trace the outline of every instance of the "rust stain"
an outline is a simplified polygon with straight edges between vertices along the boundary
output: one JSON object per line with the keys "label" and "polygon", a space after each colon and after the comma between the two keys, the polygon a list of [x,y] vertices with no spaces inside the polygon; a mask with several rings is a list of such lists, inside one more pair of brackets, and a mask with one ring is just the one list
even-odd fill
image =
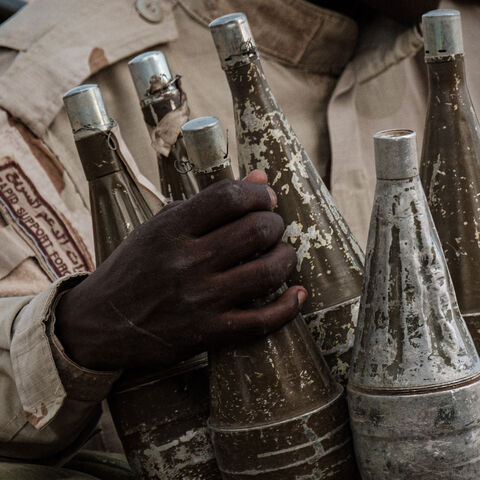
{"label": "rust stain", "polygon": [[38,161],[52,182],[58,193],[61,193],[65,187],[65,183],[63,177],[64,169],[57,157],[53,154],[43,142],[43,141],[34,135],[28,128],[15,118],[9,115],[8,118],[9,125],[17,130],[25,141],[32,153]]}
{"label": "rust stain", "polygon": [[106,57],[103,49],[98,47],[94,47],[91,52],[88,61],[90,72],[93,74],[97,72],[103,68],[109,65],[109,63]]}

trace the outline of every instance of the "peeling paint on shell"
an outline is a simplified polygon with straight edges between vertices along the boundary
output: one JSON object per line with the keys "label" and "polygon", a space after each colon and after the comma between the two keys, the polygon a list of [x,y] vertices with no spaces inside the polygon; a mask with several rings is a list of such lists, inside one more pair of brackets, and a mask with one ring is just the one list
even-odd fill
{"label": "peeling paint on shell", "polygon": [[400,180],[378,180],[368,239],[365,278],[348,388],[348,402],[357,459],[363,480],[390,478],[398,480],[435,480],[439,478],[474,480],[480,478],[480,409],[480,359],[458,308],[452,284],[419,176]]}
{"label": "peeling paint on shell", "polygon": [[344,392],[343,387],[333,379],[325,362],[319,353],[304,320],[300,317],[268,337],[232,347],[226,347],[210,353],[210,378],[211,412],[209,423],[217,461],[224,480],[245,480],[253,477],[259,480],[341,479],[352,480],[359,478],[353,452]]}
{"label": "peeling paint on shell", "polygon": [[[240,168],[243,175],[256,168],[264,169],[278,197],[277,211],[283,218],[286,224],[284,240],[289,242],[297,249],[298,261],[297,269],[289,283],[304,285],[310,294],[303,308],[306,317],[317,317],[316,321],[310,323],[314,331],[320,328],[318,324],[324,319],[323,310],[352,300],[360,296],[363,270],[363,254],[335,205],[331,196],[277,104],[270,90],[257,55],[252,53],[225,68],[233,98]],[[332,352],[344,350],[345,346],[350,345],[356,318],[348,308],[338,310],[336,320],[336,333],[331,337],[338,341],[338,348],[331,347]],[[333,372],[339,381],[345,383],[344,368],[333,366]],[[338,362],[345,364],[348,371],[348,355]],[[328,329],[328,325],[323,325],[322,330]],[[330,366],[336,362],[329,359]]]}
{"label": "peeling paint on shell", "polygon": [[[478,350],[480,349],[480,196],[480,127],[471,101],[466,82],[463,54],[428,59],[427,64],[429,80],[429,97],[421,164],[421,176],[432,214],[442,243],[445,256],[455,288],[460,309],[464,316]],[[444,125],[446,129],[440,130],[440,125]]]}
{"label": "peeling paint on shell", "polygon": [[221,476],[216,463],[213,450],[207,430],[207,420],[209,412],[208,372],[206,366],[206,356],[202,355],[162,373],[157,372],[147,376],[132,372],[116,386],[109,399],[109,406],[128,459],[137,478],[148,480],[163,478],[171,480],[220,480]]}
{"label": "peeling paint on shell", "polygon": [[360,301],[360,296],[352,299],[308,315],[304,315],[305,321],[309,327],[314,339],[319,347],[334,377],[343,385],[347,384],[355,335]]}

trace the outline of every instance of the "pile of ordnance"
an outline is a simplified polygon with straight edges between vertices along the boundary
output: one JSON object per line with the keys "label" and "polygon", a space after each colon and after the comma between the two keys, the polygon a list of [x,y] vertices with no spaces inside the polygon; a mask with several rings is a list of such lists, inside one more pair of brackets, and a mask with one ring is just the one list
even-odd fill
{"label": "pile of ordnance", "polygon": [[[325,185],[276,102],[263,71],[259,55],[245,15],[238,13],[218,18],[209,25],[233,97],[240,176],[262,167],[278,197],[277,210],[286,223],[285,239],[298,249],[298,266],[290,282],[306,286],[309,293],[302,315],[267,337],[239,345],[227,345],[158,372],[125,372],[108,399],[119,435],[136,478],[268,480],[356,479],[373,480],[480,479],[480,360],[476,350],[480,345],[480,129],[466,85],[460,13],[452,10],[435,10],[422,17],[429,91],[422,157],[418,165],[415,131],[402,129],[381,131],[374,136],[377,183],[365,258]],[[186,199],[220,179],[234,179],[224,133],[216,117],[189,118],[187,99],[178,75],[173,77],[162,51],[138,55],[129,65],[158,162],[162,192],[170,201]],[[89,183],[97,265],[104,261],[128,234],[152,215],[123,157],[116,122],[109,117],[97,85],[83,85],[66,93],[64,99],[78,150]]]}

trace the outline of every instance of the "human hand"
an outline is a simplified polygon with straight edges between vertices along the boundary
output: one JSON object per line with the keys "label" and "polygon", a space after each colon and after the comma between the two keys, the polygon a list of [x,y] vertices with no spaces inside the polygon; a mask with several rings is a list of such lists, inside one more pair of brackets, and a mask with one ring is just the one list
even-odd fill
{"label": "human hand", "polygon": [[211,347],[267,334],[296,317],[307,295],[304,287],[292,286],[274,301],[260,308],[244,308],[251,300],[264,297],[281,286],[296,266],[296,256],[294,248],[280,241],[284,230],[284,224],[280,216],[270,211],[277,201],[273,190],[266,186],[266,174],[256,170],[243,181],[223,181],[211,186],[190,199],[165,208],[149,221],[135,229],[94,273],[63,296],[56,310],[56,332],[68,355],[81,365],[90,369],[104,370],[173,364]]}

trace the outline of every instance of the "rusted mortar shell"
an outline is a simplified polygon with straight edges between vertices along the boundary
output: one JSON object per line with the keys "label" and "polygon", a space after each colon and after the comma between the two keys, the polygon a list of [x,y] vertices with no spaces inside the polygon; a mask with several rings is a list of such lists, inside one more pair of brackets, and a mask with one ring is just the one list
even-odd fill
{"label": "rusted mortar shell", "polygon": [[[160,476],[168,480],[213,480],[221,478],[213,455],[213,450],[207,437],[208,393],[207,356],[203,354],[162,371],[148,372],[127,371],[117,383],[108,400],[114,421],[128,459],[137,479],[156,479]],[[132,230],[151,217],[152,213],[125,167],[113,127],[117,125],[107,113],[97,86],[84,86],[79,95],[77,88],[66,94],[65,101],[67,112],[75,129],[76,144],[89,184],[97,267],[103,262]]]}
{"label": "rusted mortar shell", "polygon": [[[442,243],[444,252],[456,292],[459,306],[478,350],[480,349],[480,237],[479,229],[480,219],[480,127],[470,96],[466,80],[463,53],[459,53],[446,56],[426,56],[429,89],[420,174],[432,215]],[[424,23],[431,23],[439,18],[437,28],[439,36],[446,36],[441,29],[451,29],[437,16],[431,16],[435,11],[424,16]],[[457,36],[454,43],[461,44],[461,32],[459,22],[456,28]],[[455,17],[460,22],[460,17],[457,11]]]}
{"label": "rusted mortar shell", "polygon": [[156,78],[163,81],[165,85],[173,79],[166,57],[162,51],[150,51],[137,56],[128,63],[129,70],[140,101],[147,99],[151,95],[150,91],[152,84],[152,79]]}
{"label": "rusted mortar shell", "polygon": [[[218,464],[224,479],[293,480],[326,478],[351,480],[357,478],[343,388],[333,380],[323,359],[317,349],[303,320],[301,316],[272,335],[238,346],[227,346],[209,353],[211,408],[209,424]],[[230,166],[224,162],[226,146],[221,126],[215,117],[203,117],[191,121],[183,127],[188,151],[193,159],[206,152],[201,161],[203,171],[215,171],[215,175],[200,177],[205,188],[219,178],[234,178]],[[257,305],[265,304],[265,300],[256,300]]]}
{"label": "rusted mortar shell", "polygon": [[377,170],[377,183],[368,241],[365,277],[348,388],[348,401],[356,455],[363,480],[391,479],[400,480],[438,480],[472,480],[480,478],[480,359],[459,310],[439,239],[434,226],[416,168],[415,134],[411,131],[394,130],[377,133],[374,138]]}
{"label": "rusted mortar shell", "polygon": [[215,43],[232,92],[241,177],[256,168],[265,169],[270,185],[275,189],[278,199],[277,210],[286,223],[285,240],[290,242],[297,250],[299,264],[289,283],[305,285],[310,294],[304,306],[304,317],[336,379],[345,385],[347,379],[361,288],[363,268],[363,254],[350,231],[318,173],[277,104],[264,75],[253,39],[244,14],[231,14],[213,21],[210,26]]}
{"label": "rusted mortar shell", "polygon": [[73,133],[76,138],[83,135],[88,135],[94,133],[99,130],[106,130],[111,129],[114,122],[109,116],[105,106],[101,92],[99,88],[96,84],[86,84],[73,88],[64,94],[63,99],[67,114],[69,118]]}
{"label": "rusted mortar shell", "polygon": [[422,22],[424,41],[425,57],[447,57],[453,55],[464,53],[460,11],[454,10],[445,10],[439,9],[428,12],[422,16]]}
{"label": "rusted mortar shell", "polygon": [[129,62],[129,70],[139,98],[145,122],[149,132],[152,146],[157,155],[161,189],[162,193],[171,200],[182,200],[190,197],[199,191],[187,157],[181,133],[181,127],[189,118],[189,109],[185,92],[181,89],[180,76],[174,77],[171,72],[166,57],[162,51],[150,51],[137,56]]}
{"label": "rusted mortar shell", "polygon": [[205,188],[211,184],[224,179],[234,179],[233,171],[231,165],[231,161],[228,155],[228,149],[224,134],[219,121],[217,117],[199,117],[188,122],[182,126],[182,131],[184,138],[189,159],[193,166],[193,170],[198,184],[201,189]]}

